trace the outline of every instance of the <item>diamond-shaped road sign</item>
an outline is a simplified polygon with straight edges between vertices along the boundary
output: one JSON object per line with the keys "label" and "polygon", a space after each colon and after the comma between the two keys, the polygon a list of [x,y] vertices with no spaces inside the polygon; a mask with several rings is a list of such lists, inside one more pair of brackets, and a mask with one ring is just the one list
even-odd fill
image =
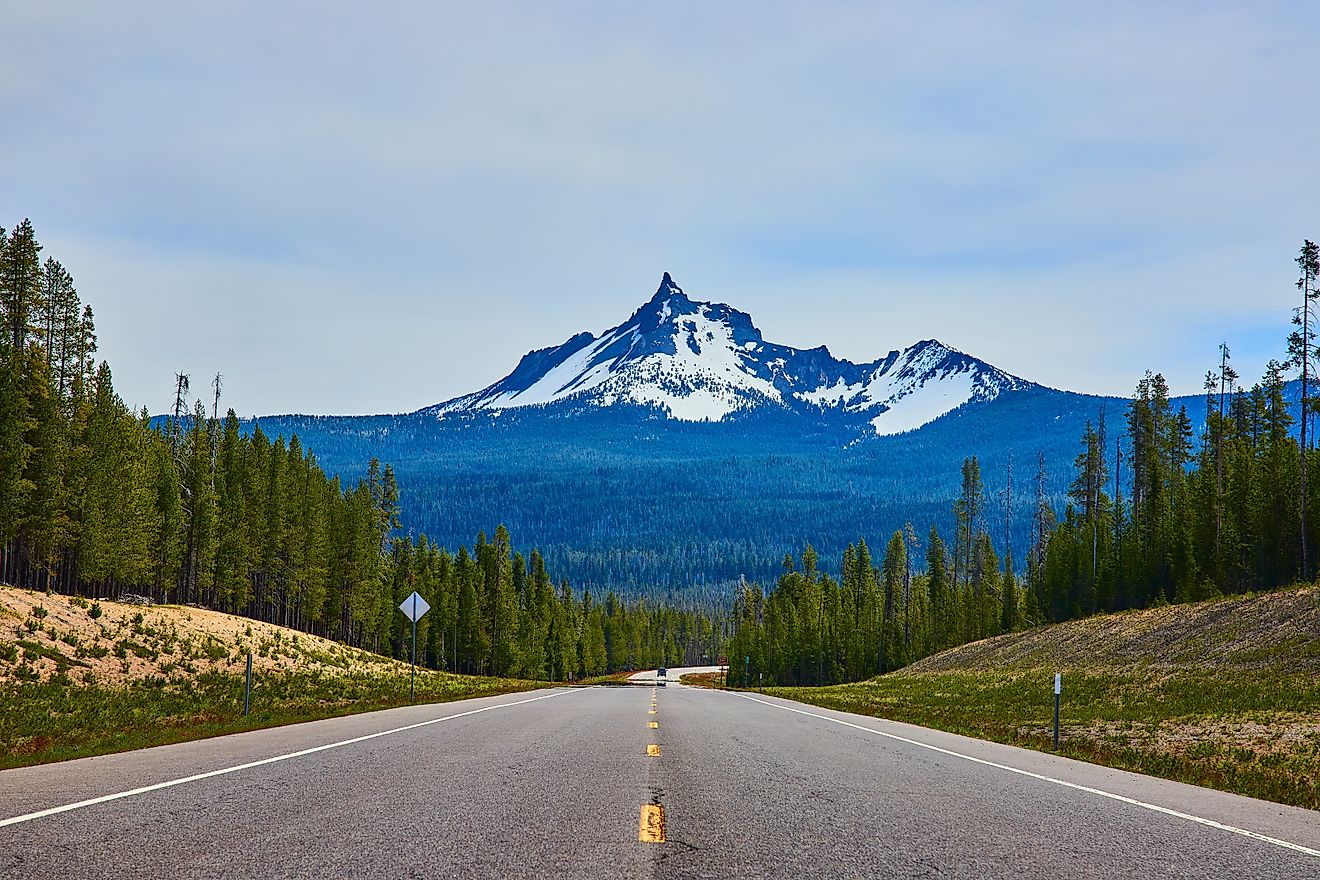
{"label": "diamond-shaped road sign", "polygon": [[427,613],[430,608],[429,604],[415,591],[398,606],[408,619],[414,623]]}

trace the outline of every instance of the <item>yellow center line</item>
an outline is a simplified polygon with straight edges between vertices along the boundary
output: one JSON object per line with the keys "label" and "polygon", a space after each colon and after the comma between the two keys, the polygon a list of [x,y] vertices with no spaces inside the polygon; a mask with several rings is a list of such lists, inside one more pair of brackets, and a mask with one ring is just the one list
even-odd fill
{"label": "yellow center line", "polygon": [[649,710],[648,714],[653,715],[657,714],[657,711],[654,709],[650,709],[652,710]]}
{"label": "yellow center line", "polygon": [[649,744],[647,748],[647,755],[650,757],[660,757],[660,748],[658,744]]}
{"label": "yellow center line", "polygon": [[650,721],[649,724],[650,729],[658,729],[658,722],[654,721]]}
{"label": "yellow center line", "polygon": [[666,839],[665,834],[665,822],[663,806],[655,804],[643,804],[640,811],[639,826],[639,841],[650,843],[664,843]]}

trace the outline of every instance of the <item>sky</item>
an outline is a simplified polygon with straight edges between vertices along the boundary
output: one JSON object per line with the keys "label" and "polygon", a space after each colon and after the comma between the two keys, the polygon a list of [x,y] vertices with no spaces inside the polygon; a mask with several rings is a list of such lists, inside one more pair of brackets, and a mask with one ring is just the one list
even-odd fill
{"label": "sky", "polygon": [[1301,240],[1320,236],[1320,118],[1315,91],[1320,5],[1312,3],[823,3],[113,3],[0,0],[0,226],[31,217],[47,255],[61,260],[96,313],[101,350],[127,403],[163,412],[173,399],[173,373],[187,371],[200,392],[217,371],[225,376],[225,404],[242,414],[403,412],[482,388],[511,371],[523,353],[621,323],[654,292],[665,270],[695,299],[726,302],[750,314],[767,339],[865,362],[931,336],[1024,378],[1061,388],[1127,396],[1145,369],[1164,372],[1176,393],[1197,393],[1224,340],[1248,380],[1284,351]]}

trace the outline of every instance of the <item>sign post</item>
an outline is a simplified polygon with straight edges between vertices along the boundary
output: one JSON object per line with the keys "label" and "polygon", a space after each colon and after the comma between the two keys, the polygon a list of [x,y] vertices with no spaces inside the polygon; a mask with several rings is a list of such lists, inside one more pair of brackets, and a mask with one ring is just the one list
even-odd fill
{"label": "sign post", "polygon": [[1061,684],[1061,673],[1056,673],[1054,679],[1054,716],[1053,739],[1053,749],[1058,752],[1059,744],[1060,708]]}
{"label": "sign post", "polygon": [[399,608],[412,623],[410,700],[415,699],[416,647],[416,639],[417,621],[426,614],[430,607],[428,603],[415,591],[402,602]]}

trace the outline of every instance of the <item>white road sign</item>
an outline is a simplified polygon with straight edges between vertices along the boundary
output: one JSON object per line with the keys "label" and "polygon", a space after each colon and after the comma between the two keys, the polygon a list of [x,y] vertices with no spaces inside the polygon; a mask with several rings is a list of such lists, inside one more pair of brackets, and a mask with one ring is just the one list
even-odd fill
{"label": "white road sign", "polygon": [[402,612],[407,616],[409,620],[415,623],[426,614],[430,607],[428,603],[415,591],[410,596],[403,601],[399,607]]}

